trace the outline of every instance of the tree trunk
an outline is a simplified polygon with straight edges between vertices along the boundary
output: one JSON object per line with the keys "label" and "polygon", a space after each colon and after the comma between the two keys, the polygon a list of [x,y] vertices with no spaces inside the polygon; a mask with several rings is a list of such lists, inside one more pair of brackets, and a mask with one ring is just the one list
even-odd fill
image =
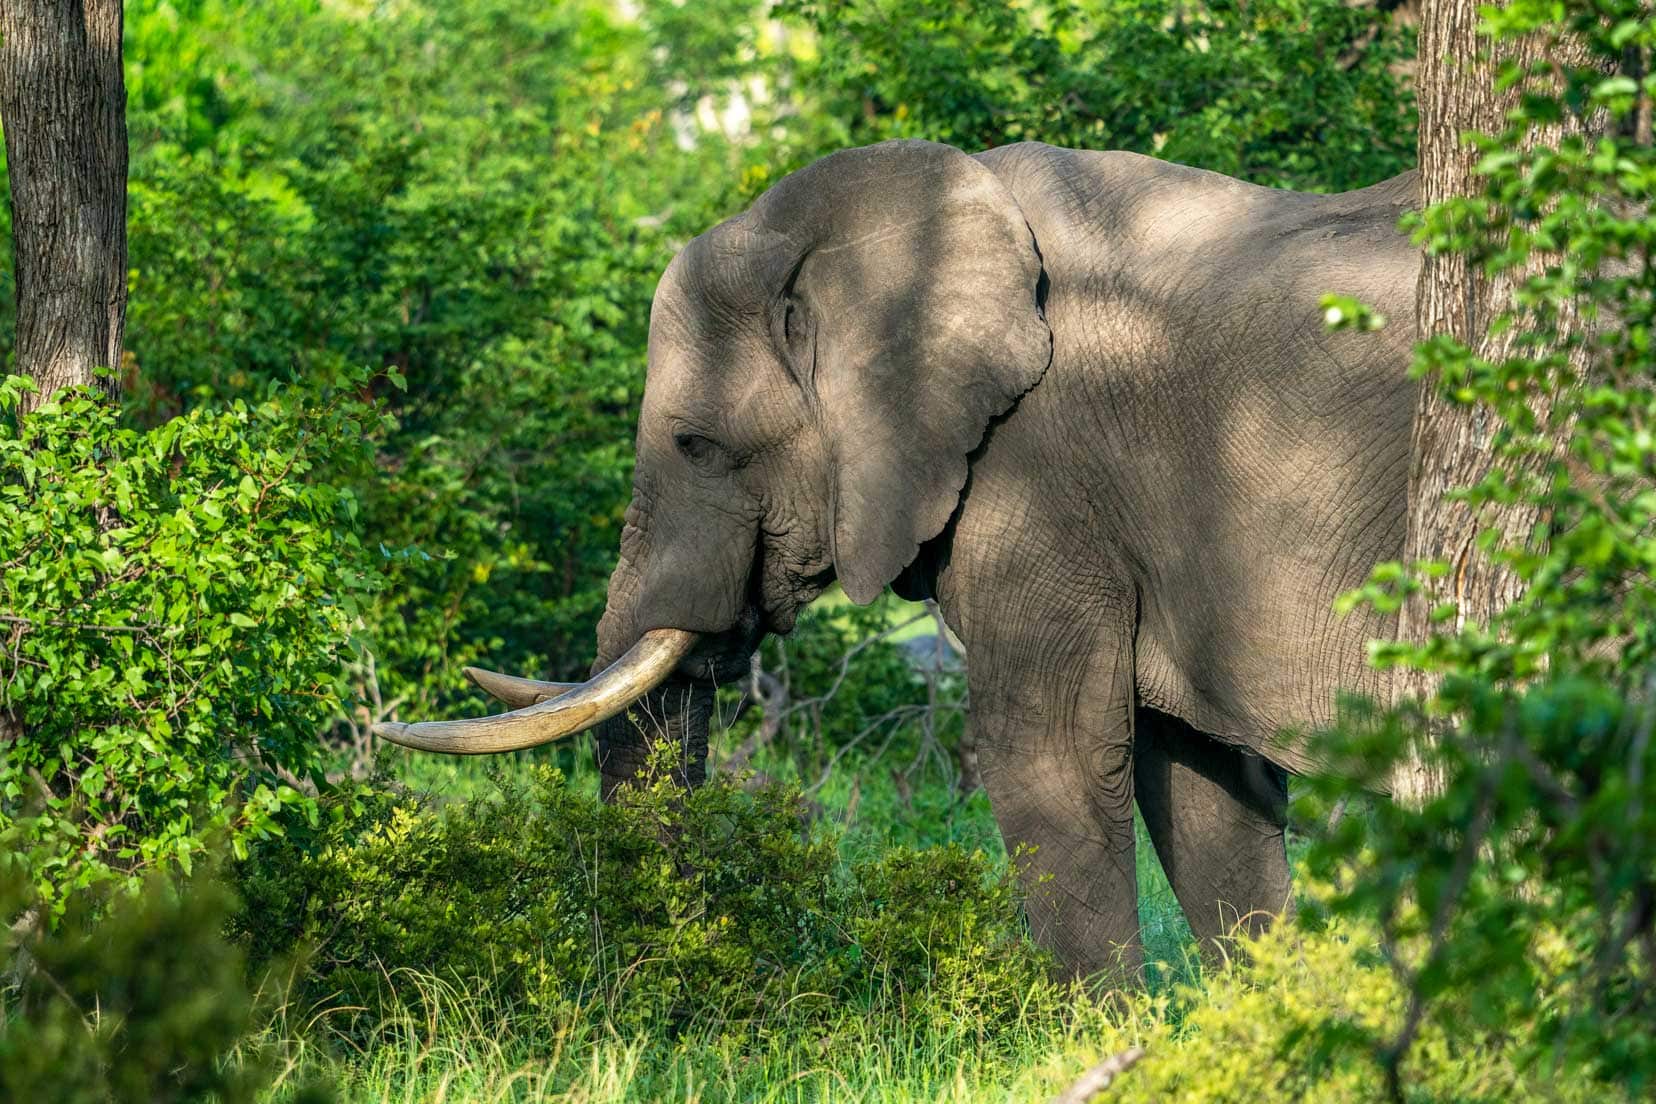
{"label": "tree trunk", "polygon": [[[17,292],[16,370],[33,378],[39,391],[22,399],[22,412],[33,410],[59,389],[77,384],[94,386],[112,398],[119,392],[115,378],[96,379],[95,367],[119,368],[126,301],[126,216],[127,144],[122,56],[122,0],[0,0],[0,121],[4,127]],[[11,712],[0,707],[0,744],[19,738],[22,726]]]}
{"label": "tree trunk", "polygon": [[[1399,641],[1420,644],[1437,632],[1488,622],[1523,592],[1520,581],[1476,549],[1479,532],[1495,527],[1507,543],[1526,543],[1540,520],[1535,508],[1523,505],[1476,513],[1464,503],[1444,499],[1447,491],[1479,483],[1494,466],[1489,444],[1496,426],[1492,413],[1478,405],[1455,405],[1429,381],[1420,390],[1413,428],[1408,518],[1403,561],[1438,560],[1450,565],[1446,576],[1429,580],[1402,608],[1398,628]],[[1473,171],[1480,154],[1461,138],[1466,132],[1500,133],[1517,99],[1514,91],[1495,91],[1496,65],[1477,33],[1479,20],[1475,0],[1425,0],[1421,14],[1418,82],[1420,167],[1423,202],[1429,205],[1456,196],[1482,194],[1482,180]],[[1491,276],[1462,253],[1448,252],[1424,258],[1416,296],[1419,338],[1448,332],[1482,358],[1496,361],[1515,352],[1516,329],[1489,335],[1490,322],[1513,306],[1513,290],[1545,261],[1533,257],[1529,266]],[[1434,764],[1414,756],[1398,767],[1393,779],[1394,797],[1417,805],[1441,790],[1445,781]],[[1547,57],[1564,62],[1557,42],[1531,38],[1501,44],[1501,55],[1525,63]],[[1411,670],[1400,673],[1397,700],[1428,700],[1438,688],[1435,674]],[[1527,145],[1552,145],[1580,124],[1566,122],[1530,133]],[[1457,609],[1454,621],[1434,624],[1430,612],[1446,602]],[[1574,316],[1558,320],[1565,331],[1578,321]]]}
{"label": "tree trunk", "polygon": [[127,264],[126,229],[127,141],[122,63],[122,0],[0,0],[0,111],[10,180],[17,296],[16,366],[36,381],[40,392],[24,401],[25,412],[36,407],[61,388],[77,384],[95,386],[113,398],[119,391],[115,378],[95,379],[94,368],[120,368],[126,299]]}

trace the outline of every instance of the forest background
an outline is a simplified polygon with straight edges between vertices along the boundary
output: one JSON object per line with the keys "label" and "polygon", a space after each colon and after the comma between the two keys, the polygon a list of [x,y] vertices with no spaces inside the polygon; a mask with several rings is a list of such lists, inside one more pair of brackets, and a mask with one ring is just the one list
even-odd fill
{"label": "forest background", "polygon": [[[1611,961],[1553,913],[1495,947],[1494,996],[1436,968],[1446,929],[1432,907],[1482,885],[1447,862],[1398,894],[1399,825],[1336,786],[1306,787],[1296,810],[1303,922],[1221,961],[1199,959],[1152,858],[1141,871],[1150,985],[1107,1001],[1057,983],[1022,929],[1015,883],[963,743],[964,686],[926,611],[885,599],[864,611],[827,598],[723,697],[722,780],[689,800],[657,788],[615,808],[597,805],[589,750],[579,742],[487,767],[376,747],[374,721],[481,712],[460,671],[468,663],[558,680],[584,677],[627,498],[651,293],[676,248],[823,152],[891,137],[924,137],[974,150],[1021,140],[1140,151],[1272,186],[1334,192],[1387,178],[1415,163],[1412,13],[1333,0],[778,3],[128,0],[125,51],[130,145],[130,300],[119,410],[69,396],[7,429],[3,493],[19,519],[4,536],[7,707],[19,732],[0,761],[10,917],[0,1088],[18,1099],[1023,1099],[1049,1095],[1094,1059],[1143,1045],[1151,1057],[1117,1090],[1134,1098],[1511,1099],[1637,1094],[1654,1067],[1636,984],[1649,976],[1647,853],[1595,909],[1634,924]],[[1345,751],[1378,759],[1396,726],[1370,720]],[[1438,809],[1461,826],[1437,846],[1453,860],[1475,814]],[[1470,938],[1494,947],[1490,913],[1468,908]],[[1531,876],[1490,861],[1487,886]],[[1616,49],[1645,47],[1646,23]]]}

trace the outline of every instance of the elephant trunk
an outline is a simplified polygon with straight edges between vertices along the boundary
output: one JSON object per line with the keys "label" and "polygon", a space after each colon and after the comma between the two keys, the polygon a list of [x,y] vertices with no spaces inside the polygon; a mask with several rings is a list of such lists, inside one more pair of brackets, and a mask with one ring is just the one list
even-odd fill
{"label": "elephant trunk", "polygon": [[[652,753],[665,740],[671,748],[665,772],[682,786],[705,782],[710,722],[717,686],[743,678],[760,635],[757,607],[748,590],[755,549],[755,532],[745,526],[725,530],[704,520],[719,515],[710,511],[652,520],[641,504],[650,497],[636,491],[598,632],[598,655],[591,678],[580,684],[550,683],[468,668],[469,679],[514,709],[486,718],[375,726],[388,741],[419,749],[457,754],[480,754],[529,748],[588,729],[596,730],[603,796],[610,799],[618,787],[659,772],[663,762]],[[664,532],[669,539],[657,547],[645,540],[646,529]]]}
{"label": "elephant trunk", "polygon": [[[619,787],[666,773],[678,786],[695,787],[706,781],[709,735],[717,687],[743,680],[762,633],[754,587],[757,524],[697,502],[688,491],[647,493],[642,473],[623,535],[621,555],[609,582],[605,611],[599,623],[597,669],[649,632],[668,625],[699,631],[698,641],[670,676],[642,696],[629,711],[610,717],[596,731],[603,797],[608,801]],[[670,762],[656,753],[665,744]]]}

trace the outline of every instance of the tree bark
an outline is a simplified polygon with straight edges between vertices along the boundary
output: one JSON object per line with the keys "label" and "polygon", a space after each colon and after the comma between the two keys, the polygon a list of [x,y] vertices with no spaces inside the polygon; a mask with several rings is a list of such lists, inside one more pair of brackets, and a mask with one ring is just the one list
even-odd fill
{"label": "tree bark", "polygon": [[126,198],[128,158],[122,54],[122,0],[0,0],[0,120],[4,126],[13,228],[17,297],[16,367],[38,384],[38,394],[25,399],[24,412],[36,408],[59,389],[76,384],[94,386],[112,398],[119,392],[116,378],[96,379],[94,368],[120,368],[127,290]]}
{"label": "tree bark", "polygon": [[[1445,500],[1446,492],[1479,483],[1495,465],[1489,446],[1496,426],[1494,416],[1480,405],[1455,405],[1429,380],[1420,390],[1413,428],[1408,517],[1403,561],[1437,560],[1450,565],[1444,577],[1422,580],[1425,588],[1406,602],[1400,614],[1398,640],[1421,644],[1435,633],[1489,622],[1523,592],[1520,580],[1477,550],[1478,533],[1494,527],[1508,545],[1530,541],[1540,519],[1537,509],[1524,505],[1476,513],[1463,502]],[[1477,34],[1479,19],[1475,0],[1424,0],[1421,13],[1418,81],[1420,170],[1423,203],[1430,205],[1452,197],[1481,195],[1483,183],[1473,170],[1481,154],[1461,137],[1468,132],[1501,133],[1518,94],[1495,89],[1496,63]],[[1513,306],[1513,290],[1545,263],[1535,256],[1526,267],[1491,275],[1461,252],[1425,256],[1416,295],[1419,339],[1448,332],[1483,359],[1499,360],[1516,352],[1516,327],[1491,336],[1490,323]],[[1400,764],[1393,777],[1393,797],[1417,805],[1440,791],[1445,782],[1437,765],[1416,754]],[[1501,44],[1501,56],[1526,64],[1540,59],[1579,64],[1583,56],[1565,57],[1575,45],[1535,37]],[[1437,691],[1438,677],[1426,671],[1402,671],[1396,693],[1398,701],[1426,701]],[[1567,118],[1563,123],[1530,132],[1525,146],[1551,145],[1583,126]],[[1433,623],[1431,611],[1446,602],[1456,609],[1454,621]],[[1566,331],[1580,320],[1567,311],[1559,325]]]}

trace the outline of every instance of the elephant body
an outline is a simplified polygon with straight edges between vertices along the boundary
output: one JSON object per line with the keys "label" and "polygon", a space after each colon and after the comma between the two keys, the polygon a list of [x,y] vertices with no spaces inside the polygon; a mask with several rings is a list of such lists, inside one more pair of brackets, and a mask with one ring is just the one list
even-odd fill
{"label": "elephant body", "polygon": [[[1041,247],[1053,358],[1041,382],[987,431],[951,528],[926,548],[907,588],[933,595],[966,647],[973,724],[991,802],[1008,844],[1034,844],[1031,912],[1039,933],[1080,971],[1136,965],[1134,798],[1193,930],[1205,938],[1282,909],[1287,897],[1284,772],[1313,766],[1284,731],[1330,721],[1337,690],[1385,693],[1364,646],[1392,629],[1374,614],[1334,615],[1334,599],[1402,550],[1415,385],[1406,377],[1419,255],[1396,225],[1418,197],[1414,173],[1348,195],[1314,196],[1262,188],[1136,155],[1017,145],[977,155],[1010,188]],[[1327,333],[1318,303],[1326,292],[1350,293],[1394,320],[1378,334]]]}
{"label": "elephant body", "polygon": [[[1373,615],[1334,616],[1332,601],[1402,549],[1414,390],[1407,374],[1419,256],[1396,225],[1418,198],[1414,174],[1340,196],[1275,191],[1146,157],[1021,144],[972,155],[930,142],[893,142],[833,154],[779,181],[746,212],[693,239],[665,271],[652,306],[648,376],[639,423],[633,496],[598,638],[598,677],[569,695],[518,679],[523,709],[485,721],[392,726],[391,739],[447,752],[529,746],[597,721],[605,794],[636,779],[652,736],[675,742],[686,782],[703,778],[713,686],[741,677],[761,635],[791,630],[797,611],[836,579],[853,601],[869,602],[889,585],[909,597],[933,596],[966,648],[972,724],[994,813],[1010,846],[1032,845],[1029,911],[1035,930],[1076,973],[1138,968],[1133,811],[1136,802],[1185,912],[1202,938],[1286,905],[1286,772],[1312,767],[1303,748],[1276,734],[1329,720],[1338,689],[1384,693],[1364,646],[1392,629]],[[1354,295],[1393,320],[1379,332],[1327,333],[1318,300],[1328,292]]]}

